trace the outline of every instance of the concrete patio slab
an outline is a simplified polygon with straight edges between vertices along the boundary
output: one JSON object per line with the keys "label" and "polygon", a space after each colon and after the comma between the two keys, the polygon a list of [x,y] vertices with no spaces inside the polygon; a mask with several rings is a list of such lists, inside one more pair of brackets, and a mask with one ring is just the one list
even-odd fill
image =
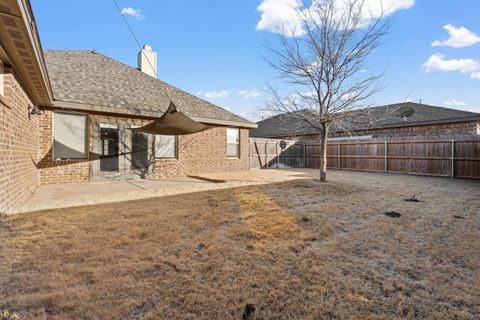
{"label": "concrete patio slab", "polygon": [[[187,177],[180,177],[154,180],[150,179],[68,184],[41,185],[26,202],[11,210],[9,214],[28,212],[49,209],[55,209],[97,204],[108,203],[156,197],[186,193],[259,184],[265,184],[294,179],[311,178],[310,174],[304,172],[284,170],[253,170],[247,171],[226,173],[208,174],[199,175],[199,179]],[[220,184],[202,179],[215,179],[227,181]]]}
{"label": "concrete patio slab", "polygon": [[84,205],[113,202],[145,198],[162,195],[180,193],[186,190],[203,190],[217,187],[215,183],[186,177],[179,177],[177,178],[153,180],[147,179],[84,183],[66,184],[41,185],[24,204],[14,209],[10,214],[47,209],[61,208]]}

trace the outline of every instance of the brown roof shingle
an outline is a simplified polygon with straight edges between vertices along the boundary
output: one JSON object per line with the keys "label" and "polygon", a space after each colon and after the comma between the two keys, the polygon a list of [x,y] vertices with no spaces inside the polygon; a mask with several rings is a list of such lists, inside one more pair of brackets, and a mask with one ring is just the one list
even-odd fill
{"label": "brown roof shingle", "polygon": [[125,114],[132,114],[148,116],[161,116],[168,108],[171,100],[183,113],[199,121],[203,119],[208,123],[235,123],[249,127],[257,127],[253,123],[239,116],[148,75],[135,68],[128,66],[95,51],[79,50],[47,50],[44,55],[54,95],[56,101],[80,104],[93,108],[97,106],[114,113]]}

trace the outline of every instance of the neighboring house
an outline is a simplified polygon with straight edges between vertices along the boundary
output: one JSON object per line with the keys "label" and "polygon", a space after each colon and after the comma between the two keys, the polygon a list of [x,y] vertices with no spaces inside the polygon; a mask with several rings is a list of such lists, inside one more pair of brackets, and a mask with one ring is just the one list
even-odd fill
{"label": "neighboring house", "polygon": [[[476,113],[441,107],[409,102],[401,103],[347,112],[340,115],[344,124],[343,127],[332,125],[330,138],[350,137],[392,138],[417,136],[434,137],[452,137],[459,136],[480,135],[480,113]],[[305,110],[295,112],[279,114],[258,122],[258,128],[250,129],[250,136],[260,138],[297,139],[318,139],[319,131],[315,123],[304,121],[298,113],[310,112]]]}
{"label": "neighboring house", "polygon": [[[42,184],[138,178],[158,178],[209,172],[248,170],[249,130],[257,125],[230,112],[156,79],[156,55],[147,45],[139,54],[139,69],[130,67],[94,51],[42,51],[31,8],[28,0],[0,0],[0,214],[27,199],[38,185]],[[211,128],[195,134],[174,136],[145,134],[131,129],[151,123],[162,115],[169,107],[171,103],[192,120]]]}

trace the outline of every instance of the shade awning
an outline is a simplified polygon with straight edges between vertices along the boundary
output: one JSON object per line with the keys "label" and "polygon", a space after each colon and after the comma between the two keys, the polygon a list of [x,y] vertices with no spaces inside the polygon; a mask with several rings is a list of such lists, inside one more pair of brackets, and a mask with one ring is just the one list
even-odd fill
{"label": "shade awning", "polygon": [[184,135],[196,133],[209,129],[210,127],[200,123],[192,119],[184,114],[175,106],[173,102],[170,102],[169,108],[167,110],[161,117],[145,126],[135,128],[131,128],[131,130],[150,134],[167,135]]}

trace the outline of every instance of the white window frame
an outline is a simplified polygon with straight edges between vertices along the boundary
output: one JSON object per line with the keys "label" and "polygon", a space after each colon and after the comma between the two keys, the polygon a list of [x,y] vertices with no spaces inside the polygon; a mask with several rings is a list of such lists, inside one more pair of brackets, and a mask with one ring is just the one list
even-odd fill
{"label": "white window frame", "polygon": [[155,159],[162,160],[177,160],[178,156],[178,136],[176,135],[172,136],[174,137],[174,156],[167,156],[169,157],[161,156],[157,155],[157,139],[161,136],[169,136],[167,135],[155,135],[154,144],[154,153]]}
{"label": "white window frame", "polygon": [[[227,128],[226,129],[226,154],[228,159],[239,159],[240,157],[240,145],[241,143],[240,130],[239,128],[231,127]],[[228,131],[230,130],[236,130],[238,134],[238,142],[234,142],[234,143],[228,141]],[[237,154],[234,156],[228,154],[228,146],[230,145],[237,145]]]}
{"label": "white window frame", "polygon": [[[53,112],[52,119],[52,161],[71,161],[88,160],[89,158],[89,135],[88,114],[72,112],[66,112],[62,111],[60,112]],[[84,118],[85,124],[85,137],[84,152],[85,156],[80,158],[57,158],[55,155],[55,118],[56,114],[64,114],[80,116]]]}

